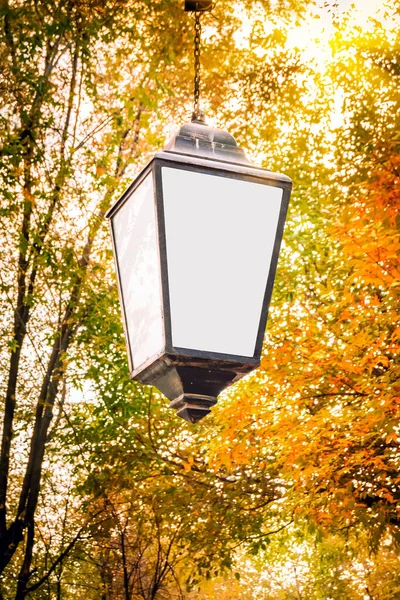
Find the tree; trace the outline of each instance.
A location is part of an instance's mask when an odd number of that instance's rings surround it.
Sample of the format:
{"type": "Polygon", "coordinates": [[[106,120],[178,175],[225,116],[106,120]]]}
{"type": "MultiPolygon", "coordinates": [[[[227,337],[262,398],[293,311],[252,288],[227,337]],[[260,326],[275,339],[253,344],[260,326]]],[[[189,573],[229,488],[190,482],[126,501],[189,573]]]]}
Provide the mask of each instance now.
{"type": "MultiPolygon", "coordinates": [[[[289,44],[288,19],[301,13],[308,2],[252,3],[216,7],[215,14],[205,16],[207,48],[202,55],[207,108],[266,166],[291,174],[295,185],[261,370],[235,387],[196,430],[176,420],[159,394],[128,380],[118,301],[104,211],[150,152],[164,144],[164,124],[185,117],[192,74],[188,66],[192,43],[191,23],[176,2],[114,0],[82,2],[5,2],[1,3],[0,78],[5,107],[0,118],[2,199],[1,292],[3,321],[0,365],[5,402],[0,457],[0,568],[3,597],[111,599],[180,597],[205,580],[216,580],[210,594],[221,593],[217,577],[232,568],[247,576],[234,559],[242,552],[260,553],[251,564],[280,578],[270,565],[275,552],[297,564],[293,552],[302,538],[308,565],[295,587],[289,581],[284,593],[320,597],[340,568],[357,569],[343,549],[361,542],[363,558],[371,541],[376,556],[364,581],[371,592],[389,598],[384,577],[393,579],[398,565],[394,543],[398,537],[398,202],[398,34],[377,23],[366,34],[337,19],[332,58],[325,72],[289,44]],[[249,19],[250,33],[239,39],[234,35],[241,18],[249,19]],[[342,122],[337,126],[337,106],[343,101],[342,122]],[[315,586],[308,574],[318,568],[315,586]],[[378,561],[391,563],[386,571],[378,561]]],[[[341,593],[357,597],[358,587],[341,579],[341,593]]],[[[246,593],[237,577],[229,593],[246,593]]]]}
{"type": "MultiPolygon", "coordinates": [[[[114,348],[121,332],[110,319],[98,322],[92,317],[117,316],[115,289],[110,274],[109,252],[105,250],[107,232],[102,218],[113,197],[124,185],[133,167],[145,158],[146,152],[162,143],[163,132],[156,113],[162,109],[168,120],[182,113],[191,74],[187,66],[188,47],[193,37],[187,17],[175,2],[111,0],[107,2],[5,2],[1,4],[0,60],[1,86],[5,100],[0,123],[1,139],[2,216],[1,281],[4,344],[0,360],[5,401],[0,458],[0,567],[4,594],[21,599],[46,584],[49,591],[56,575],[59,595],[67,551],[79,553],[92,525],[72,493],[73,519],[55,503],[46,503],[46,493],[65,498],[74,480],[55,484],[54,473],[67,458],[60,430],[67,427],[73,432],[72,408],[83,374],[89,372],[85,359],[93,349],[110,343],[114,348]],[[42,525],[49,510],[52,516],[46,528],[52,542],[42,537],[42,525]]],[[[222,98],[231,98],[229,70],[237,59],[233,34],[238,22],[233,10],[217,8],[217,19],[207,17],[212,25],[211,46],[216,52],[205,57],[210,106],[218,106],[222,98]]],[[[289,14],[293,7],[289,1],[280,7],[289,14]]],[[[74,452],[81,447],[76,439],[74,452]]],[[[252,7],[244,1],[244,11],[252,7]]]]}
{"type": "Polygon", "coordinates": [[[40,2],[10,3],[6,1],[1,4],[1,83],[5,100],[1,121],[2,235],[2,311],[4,315],[3,334],[8,343],[2,347],[1,365],[5,401],[0,460],[0,574],[13,562],[18,564],[16,598],[23,599],[35,586],[29,586],[36,534],[35,523],[41,485],[46,479],[46,452],[57,445],[57,427],[64,416],[69,364],[76,354],[76,335],[86,319],[93,297],[106,293],[107,283],[101,280],[99,262],[104,234],[103,215],[118,187],[123,184],[126,169],[146,151],[146,133],[153,129],[152,143],[157,132],[151,111],[160,98],[167,95],[176,73],[168,69],[173,57],[178,62],[179,51],[166,48],[184,49],[180,10],[170,1],[163,6],[150,2],[61,2],[56,3],[40,2]],[[54,410],[57,415],[52,429],[50,425],[54,410]]]}
{"type": "Polygon", "coordinates": [[[358,530],[358,536],[328,535],[316,543],[314,535],[305,535],[303,528],[297,529],[292,526],[273,537],[265,550],[260,552],[255,556],[240,551],[233,565],[233,572],[208,582],[202,582],[200,589],[192,592],[189,596],[189,600],[201,600],[214,597],[235,598],[266,600],[301,600],[305,598],[312,600],[325,600],[330,597],[334,600],[361,600],[368,598],[387,600],[397,597],[399,592],[398,553],[387,538],[376,556],[370,554],[365,534],[358,530]]]}
{"type": "Polygon", "coordinates": [[[398,33],[394,28],[387,36],[385,26],[376,21],[373,32],[364,34],[343,22],[332,42],[335,58],[323,76],[314,77],[313,85],[323,84],[325,94],[331,90],[337,104],[343,98],[342,124],[329,127],[329,100],[321,112],[318,94],[313,105],[309,104],[303,127],[309,134],[308,147],[303,147],[302,137],[292,130],[293,170],[295,189],[289,220],[284,238],[287,250],[282,254],[261,372],[257,378],[243,384],[239,393],[224,409],[226,420],[214,451],[217,464],[226,463],[228,454],[233,465],[258,463],[263,455],[269,456],[288,486],[287,501],[297,504],[295,514],[307,517],[311,527],[338,532],[364,524],[369,532],[371,545],[376,549],[387,530],[399,540],[399,501],[398,400],[399,360],[398,331],[399,307],[398,288],[398,214],[400,199],[398,193],[398,143],[396,125],[399,116],[398,33]]]}

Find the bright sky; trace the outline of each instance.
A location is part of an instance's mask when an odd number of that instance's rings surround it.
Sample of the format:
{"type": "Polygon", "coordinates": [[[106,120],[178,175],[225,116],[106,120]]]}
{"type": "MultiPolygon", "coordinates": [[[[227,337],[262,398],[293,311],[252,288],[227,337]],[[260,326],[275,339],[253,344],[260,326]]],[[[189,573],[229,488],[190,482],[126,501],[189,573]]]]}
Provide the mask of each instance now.
{"type": "MultiPolygon", "coordinates": [[[[379,16],[381,20],[390,22],[391,17],[384,14],[392,12],[393,4],[390,0],[386,2],[382,0],[337,0],[337,8],[335,8],[335,0],[328,0],[328,6],[324,6],[326,0],[316,0],[316,5],[309,9],[309,15],[298,24],[294,21],[287,40],[287,46],[297,48],[302,51],[306,59],[309,53],[313,61],[322,64],[329,60],[329,40],[333,32],[335,16],[340,18],[345,15],[349,19],[349,23],[364,29],[373,28],[370,19],[379,16]],[[392,8],[385,11],[385,5],[392,8]]],[[[244,24],[236,33],[235,38],[239,46],[245,45],[252,28],[252,22],[243,10],[242,19],[244,24]]],[[[264,31],[268,34],[276,27],[276,23],[266,22],[264,31]]],[[[260,49],[259,55],[262,56],[266,51],[260,49]]],[[[205,31],[205,39],[208,33],[205,31]]]]}
{"type": "MultiPolygon", "coordinates": [[[[360,21],[364,21],[378,12],[379,8],[380,10],[384,4],[384,0],[338,0],[339,11],[342,12],[347,11],[353,7],[358,15],[358,19],[360,19],[360,21]]],[[[321,8],[321,11],[325,13],[328,11],[324,8],[321,8]]],[[[320,1],[320,3],[322,7],[324,2],[320,1]]]]}
{"type": "MultiPolygon", "coordinates": [[[[308,19],[303,22],[301,26],[293,28],[293,33],[289,40],[289,44],[301,48],[305,48],[317,38],[327,39],[332,31],[335,9],[333,6],[335,0],[329,0],[332,8],[324,7],[324,0],[317,0],[317,6],[312,10],[308,19]]],[[[349,22],[364,29],[373,26],[367,22],[372,18],[380,16],[384,21],[385,6],[390,4],[382,0],[338,0],[338,9],[336,13],[339,18],[345,15],[349,18],[349,22]]]]}

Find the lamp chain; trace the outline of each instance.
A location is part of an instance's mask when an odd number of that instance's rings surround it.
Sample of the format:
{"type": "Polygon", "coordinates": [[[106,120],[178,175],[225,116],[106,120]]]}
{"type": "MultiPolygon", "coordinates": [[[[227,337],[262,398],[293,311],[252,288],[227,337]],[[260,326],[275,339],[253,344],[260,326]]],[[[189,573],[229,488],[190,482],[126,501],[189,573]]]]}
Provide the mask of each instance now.
{"type": "Polygon", "coordinates": [[[201,81],[200,66],[200,55],[201,31],[200,12],[196,11],[195,14],[195,23],[194,30],[195,28],[194,47],[194,66],[195,70],[194,83],[194,98],[193,113],[192,120],[203,120],[204,118],[202,111],[200,109],[200,85],[201,81]]]}

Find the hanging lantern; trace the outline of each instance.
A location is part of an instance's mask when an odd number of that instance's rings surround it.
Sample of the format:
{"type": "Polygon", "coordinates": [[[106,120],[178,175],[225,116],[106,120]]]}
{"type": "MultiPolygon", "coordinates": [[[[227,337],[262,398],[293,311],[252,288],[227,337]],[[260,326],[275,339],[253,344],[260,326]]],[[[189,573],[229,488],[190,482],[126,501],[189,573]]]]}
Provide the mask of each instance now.
{"type": "Polygon", "coordinates": [[[190,422],[196,422],[209,413],[221,391],[259,366],[269,306],[292,184],[288,177],[254,166],[229,133],[206,125],[197,104],[192,122],[184,125],[163,151],[153,157],[107,214],[110,223],[131,378],[156,387],[167,397],[180,416],[190,422]]]}

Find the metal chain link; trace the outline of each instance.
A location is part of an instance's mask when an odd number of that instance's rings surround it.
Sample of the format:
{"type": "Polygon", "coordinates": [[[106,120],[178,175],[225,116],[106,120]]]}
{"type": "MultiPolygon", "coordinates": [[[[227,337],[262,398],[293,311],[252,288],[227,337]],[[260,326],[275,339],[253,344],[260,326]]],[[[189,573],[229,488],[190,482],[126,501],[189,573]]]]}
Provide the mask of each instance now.
{"type": "Polygon", "coordinates": [[[194,94],[193,117],[195,118],[199,117],[201,112],[200,109],[200,85],[201,81],[200,66],[200,55],[201,31],[200,12],[196,11],[195,14],[195,23],[194,30],[195,28],[194,47],[194,66],[195,70],[194,83],[194,94]]]}

